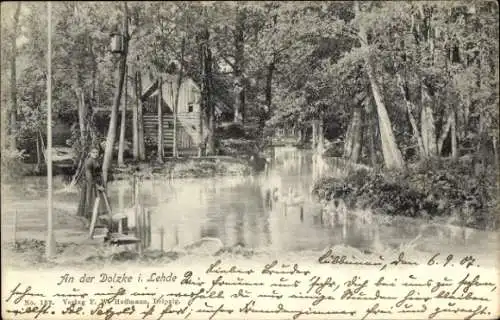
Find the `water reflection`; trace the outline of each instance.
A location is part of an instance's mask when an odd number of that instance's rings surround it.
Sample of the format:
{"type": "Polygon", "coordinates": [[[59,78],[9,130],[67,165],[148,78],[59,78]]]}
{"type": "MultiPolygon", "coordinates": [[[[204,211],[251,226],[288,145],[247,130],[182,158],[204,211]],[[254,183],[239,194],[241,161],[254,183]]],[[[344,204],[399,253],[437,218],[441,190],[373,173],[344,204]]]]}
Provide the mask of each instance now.
{"type": "MultiPolygon", "coordinates": [[[[437,244],[461,243],[457,240],[464,232],[456,232],[450,235],[436,232],[443,229],[422,229],[418,223],[407,223],[400,225],[387,225],[373,221],[370,212],[355,211],[339,217],[332,223],[326,221],[323,205],[317,202],[311,195],[314,180],[326,174],[341,175],[343,170],[330,165],[309,151],[283,148],[277,148],[267,172],[255,177],[228,177],[204,179],[154,179],[141,181],[138,192],[141,205],[150,210],[152,222],[152,248],[161,248],[160,228],[164,228],[163,245],[166,249],[189,244],[206,237],[217,238],[227,247],[238,246],[278,251],[319,250],[338,244],[345,244],[364,250],[382,250],[388,247],[398,247],[402,243],[407,243],[420,236],[437,244]]],[[[12,187],[8,194],[9,207],[2,205],[2,227],[10,216],[3,213],[12,208],[23,207],[26,212],[30,208],[42,211],[38,224],[41,229],[45,229],[46,180],[42,177],[12,187]],[[31,201],[37,201],[35,205],[27,205],[31,201]],[[13,198],[20,203],[13,203],[13,198]]],[[[108,192],[114,212],[132,213],[134,204],[134,188],[131,181],[117,181],[110,184],[108,192]]],[[[55,193],[54,198],[55,207],[74,207],[75,214],[79,197],[77,193],[55,193]]],[[[62,187],[62,181],[56,181],[55,188],[62,187]]],[[[22,227],[23,219],[21,211],[19,220],[22,227]]],[[[129,220],[133,224],[134,215],[130,214],[129,220]]],[[[477,237],[478,244],[485,238],[477,237]]]]}
{"type": "MultiPolygon", "coordinates": [[[[325,224],[322,218],[322,206],[313,199],[311,192],[315,176],[324,172],[325,164],[317,165],[318,159],[314,159],[310,152],[291,149],[277,149],[267,173],[254,177],[228,177],[208,179],[181,179],[177,180],[163,179],[145,180],[140,182],[139,198],[142,205],[150,209],[153,227],[152,248],[159,248],[161,243],[159,232],[160,228],[165,229],[164,244],[166,248],[187,245],[205,237],[219,238],[225,246],[242,246],[248,248],[262,248],[278,251],[303,250],[307,249],[320,250],[330,245],[342,243],[358,246],[368,246],[373,242],[374,232],[366,226],[353,221],[349,223],[340,222],[332,226],[325,224]]],[[[110,188],[110,196],[112,203],[118,203],[118,211],[126,211],[133,206],[133,189],[129,181],[121,181],[113,184],[110,188]]]]}

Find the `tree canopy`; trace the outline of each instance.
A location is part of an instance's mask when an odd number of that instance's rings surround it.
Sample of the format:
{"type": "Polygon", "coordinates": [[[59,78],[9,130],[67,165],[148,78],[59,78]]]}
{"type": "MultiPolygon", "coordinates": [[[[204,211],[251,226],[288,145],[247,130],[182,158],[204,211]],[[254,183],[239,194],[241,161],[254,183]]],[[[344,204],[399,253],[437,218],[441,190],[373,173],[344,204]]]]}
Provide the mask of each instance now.
{"type": "MultiPolygon", "coordinates": [[[[414,150],[413,156],[421,158],[450,154],[456,156],[481,144],[497,148],[498,124],[498,4],[492,1],[414,2],[243,2],[128,2],[129,41],[128,69],[153,73],[178,73],[181,68],[186,75],[201,84],[207,75],[200,57],[200,45],[210,52],[210,79],[213,99],[224,102],[238,111],[235,120],[270,128],[292,125],[304,129],[309,126],[309,120],[322,118],[326,125],[337,123],[337,131],[328,135],[329,139],[352,140],[351,146],[362,141],[353,134],[356,130],[375,138],[374,148],[381,149],[387,165],[399,165],[411,156],[406,150],[414,150]]],[[[119,31],[124,12],[120,3],[78,2],[53,3],[53,90],[54,117],[66,123],[78,122],[78,104],[83,103],[90,109],[111,108],[116,87],[117,58],[109,51],[110,33],[119,31]]],[[[16,3],[2,3],[2,43],[2,101],[16,117],[2,125],[3,130],[15,125],[17,139],[31,138],[43,130],[46,106],[46,72],[47,22],[46,8],[42,3],[21,3],[18,30],[14,29],[16,3]],[[10,95],[12,58],[15,58],[17,95],[10,95]]]]}

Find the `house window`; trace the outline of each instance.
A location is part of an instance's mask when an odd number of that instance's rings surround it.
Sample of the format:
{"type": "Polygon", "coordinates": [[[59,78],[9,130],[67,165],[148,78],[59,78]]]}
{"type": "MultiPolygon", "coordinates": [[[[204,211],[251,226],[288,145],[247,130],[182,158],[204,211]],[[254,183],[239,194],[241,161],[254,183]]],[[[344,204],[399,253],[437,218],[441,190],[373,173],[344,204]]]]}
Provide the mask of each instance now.
{"type": "Polygon", "coordinates": [[[189,103],[188,106],[188,112],[193,112],[194,106],[193,108],[193,103],[189,103]]]}

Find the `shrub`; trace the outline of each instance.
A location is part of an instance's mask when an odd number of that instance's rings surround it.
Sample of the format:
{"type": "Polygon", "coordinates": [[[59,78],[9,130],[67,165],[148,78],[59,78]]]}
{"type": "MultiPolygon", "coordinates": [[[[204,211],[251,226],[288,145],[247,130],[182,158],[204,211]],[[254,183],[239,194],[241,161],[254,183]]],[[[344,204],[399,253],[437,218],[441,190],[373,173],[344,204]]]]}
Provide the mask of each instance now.
{"type": "Polygon", "coordinates": [[[245,130],[242,125],[236,123],[232,123],[222,126],[218,127],[216,130],[216,134],[217,138],[222,139],[245,139],[246,135],[245,130]]]}
{"type": "Polygon", "coordinates": [[[220,140],[219,145],[219,151],[220,155],[223,155],[239,157],[243,155],[250,155],[258,153],[259,151],[258,143],[254,140],[238,139],[227,139],[223,140],[220,140]]]}
{"type": "Polygon", "coordinates": [[[457,223],[467,226],[484,229],[496,229],[498,225],[498,218],[495,213],[498,208],[497,200],[497,189],[495,176],[487,172],[495,172],[495,169],[485,170],[479,176],[472,170],[470,164],[456,161],[429,161],[402,171],[381,172],[360,170],[351,173],[343,180],[333,178],[323,179],[316,184],[313,192],[322,199],[341,198],[351,207],[370,207],[376,212],[381,212],[391,215],[401,215],[413,217],[428,217],[445,216],[454,217],[457,223]]]}
{"type": "Polygon", "coordinates": [[[7,149],[2,150],[1,159],[1,164],[2,178],[7,179],[5,180],[13,179],[17,178],[23,174],[21,170],[19,169],[23,167],[23,161],[26,156],[25,150],[14,150],[9,148],[5,148],[7,149]]]}

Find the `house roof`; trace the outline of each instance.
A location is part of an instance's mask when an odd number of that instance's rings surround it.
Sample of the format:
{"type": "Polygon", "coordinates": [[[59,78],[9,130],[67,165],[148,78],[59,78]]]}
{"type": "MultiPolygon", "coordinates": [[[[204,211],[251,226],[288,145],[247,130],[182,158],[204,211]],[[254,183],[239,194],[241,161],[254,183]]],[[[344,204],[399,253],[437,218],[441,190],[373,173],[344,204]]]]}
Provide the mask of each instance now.
{"type": "MultiPolygon", "coordinates": [[[[158,78],[161,77],[163,84],[168,83],[172,83],[176,85],[178,80],[177,75],[173,75],[165,73],[161,73],[154,75],[152,71],[148,71],[143,73],[141,78],[143,90],[142,94],[141,99],[145,99],[148,97],[156,95],[156,91],[158,90],[158,78]]],[[[233,112],[233,108],[229,107],[223,100],[216,98],[216,111],[218,114],[231,113],[233,112]]],[[[183,83],[189,82],[195,90],[201,90],[197,83],[190,77],[186,77],[183,79],[183,83]]]]}

